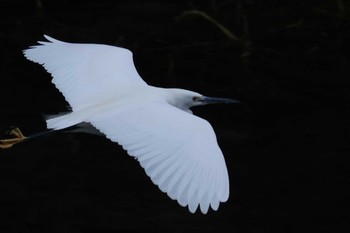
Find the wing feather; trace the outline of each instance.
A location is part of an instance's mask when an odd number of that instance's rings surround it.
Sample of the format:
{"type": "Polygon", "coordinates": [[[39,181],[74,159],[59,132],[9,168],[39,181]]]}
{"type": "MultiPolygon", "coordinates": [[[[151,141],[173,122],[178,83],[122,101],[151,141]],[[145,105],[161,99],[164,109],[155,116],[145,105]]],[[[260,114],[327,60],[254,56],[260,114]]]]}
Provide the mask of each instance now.
{"type": "Polygon", "coordinates": [[[216,138],[212,128],[208,122],[200,118],[167,104],[151,103],[147,103],[140,105],[134,108],[128,106],[127,111],[119,111],[119,113],[104,114],[103,116],[91,116],[88,121],[113,141],[118,142],[130,155],[135,157],[139,161],[141,166],[145,169],[146,173],[157,186],[171,198],[177,200],[181,206],[187,206],[191,212],[195,212],[199,205],[201,213],[207,213],[209,207],[217,211],[220,202],[224,202],[228,199],[229,191],[229,185],[227,169],[224,158],[220,149],[217,144],[216,138]]]}
{"type": "Polygon", "coordinates": [[[126,86],[133,85],[146,85],[137,72],[132,57],[132,53],[128,50],[123,48],[112,46],[97,44],[83,44],[63,42],[44,35],[48,42],[38,42],[39,44],[23,51],[26,58],[34,62],[41,64],[53,77],[52,81],[55,85],[62,93],[74,111],[75,110],[103,102],[113,97],[117,93],[122,91],[126,86]]]}

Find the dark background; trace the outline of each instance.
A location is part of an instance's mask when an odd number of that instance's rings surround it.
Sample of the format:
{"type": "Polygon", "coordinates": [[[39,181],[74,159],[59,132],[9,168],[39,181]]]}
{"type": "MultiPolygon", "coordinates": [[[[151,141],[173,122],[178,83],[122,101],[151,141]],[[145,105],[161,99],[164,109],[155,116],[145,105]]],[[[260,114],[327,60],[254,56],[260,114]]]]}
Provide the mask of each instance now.
{"type": "Polygon", "coordinates": [[[211,96],[230,97],[241,101],[240,106],[210,106],[194,109],[194,113],[206,119],[213,125],[226,159],[230,177],[231,192],[229,201],[221,205],[217,212],[211,211],[206,215],[192,214],[162,193],[152,183],[135,160],[128,156],[118,145],[103,138],[90,135],[61,133],[19,145],[9,150],[0,150],[0,232],[66,232],[162,232],[349,232],[349,173],[349,153],[350,79],[349,75],[350,3],[344,0],[311,1],[279,0],[225,0],[147,1],[136,0],[122,1],[98,1],[0,0],[0,102],[1,106],[0,123],[1,133],[4,139],[7,127],[13,125],[20,127],[25,134],[32,134],[46,129],[42,115],[65,111],[67,103],[50,82],[50,77],[42,67],[26,60],[20,52],[43,38],[43,33],[68,42],[103,43],[125,47],[133,51],[136,67],[145,81],[152,85],[164,87],[178,87],[192,90],[211,96]]]}

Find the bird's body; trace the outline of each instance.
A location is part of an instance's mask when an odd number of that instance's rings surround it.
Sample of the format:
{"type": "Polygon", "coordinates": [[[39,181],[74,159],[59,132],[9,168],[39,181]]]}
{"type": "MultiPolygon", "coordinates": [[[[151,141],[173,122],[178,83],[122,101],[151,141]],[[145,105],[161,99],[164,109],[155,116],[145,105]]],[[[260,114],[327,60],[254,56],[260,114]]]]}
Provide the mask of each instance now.
{"type": "MultiPolygon", "coordinates": [[[[189,98],[191,101],[186,101],[187,98],[182,98],[187,95],[195,95],[199,96],[200,94],[182,89],[164,88],[142,85],[143,86],[128,86],[119,91],[114,92],[109,98],[103,99],[103,105],[93,102],[83,108],[80,108],[71,112],[57,117],[51,118],[47,120],[48,128],[58,130],[72,126],[82,122],[87,122],[90,118],[95,116],[96,112],[104,112],[113,111],[114,114],[122,114],[128,111],[136,109],[140,109],[149,110],[152,106],[152,102],[154,105],[163,104],[172,106],[192,114],[190,108],[193,99],[189,98]]],[[[158,119],[163,119],[160,115],[158,119]]],[[[195,117],[202,120],[201,118],[195,117]]]]}
{"type": "Polygon", "coordinates": [[[195,212],[199,205],[202,213],[207,213],[209,207],[217,211],[220,202],[226,202],[229,196],[229,179],[224,157],[217,143],[215,134],[211,126],[207,121],[192,114],[190,107],[216,102],[233,103],[233,100],[207,97],[195,92],[181,89],[170,89],[154,87],[146,84],[137,73],[132,58],[132,54],[129,50],[117,47],[97,44],[78,44],[62,42],[47,36],[44,37],[50,42],[38,42],[42,45],[34,46],[24,51],[26,58],[42,65],[53,77],[52,81],[65,97],[72,108],[72,112],[48,119],[47,128],[55,130],[63,129],[84,122],[89,123],[113,141],[121,145],[129,154],[137,159],[155,184],[170,197],[177,200],[180,205],[189,207],[190,212],[195,212]]]}

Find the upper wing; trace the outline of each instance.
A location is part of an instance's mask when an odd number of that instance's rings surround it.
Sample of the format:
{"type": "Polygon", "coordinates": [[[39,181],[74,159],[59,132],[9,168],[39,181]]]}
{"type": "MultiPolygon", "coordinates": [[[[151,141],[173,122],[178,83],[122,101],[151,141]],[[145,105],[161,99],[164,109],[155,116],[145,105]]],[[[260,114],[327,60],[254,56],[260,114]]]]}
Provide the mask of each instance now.
{"type": "Polygon", "coordinates": [[[207,121],[178,109],[165,103],[147,103],[134,106],[119,107],[117,112],[112,109],[107,110],[102,114],[97,114],[88,120],[94,126],[106,135],[109,139],[122,145],[129,155],[136,157],[148,175],[157,186],[171,198],[177,200],[180,205],[184,206],[188,205],[190,211],[194,213],[199,205],[202,212],[206,213],[210,205],[216,211],[220,202],[225,202],[229,195],[229,182],[227,170],[223,155],[217,143],[215,134],[211,126],[207,121]]]}
{"type": "Polygon", "coordinates": [[[48,72],[52,74],[53,78],[52,81],[61,92],[74,110],[80,109],[92,104],[102,102],[114,95],[112,94],[130,85],[147,85],[138,74],[134,65],[131,52],[126,49],[112,46],[97,44],[79,44],[62,42],[47,36],[44,37],[51,42],[37,42],[42,45],[33,46],[23,52],[26,58],[32,61],[43,65],[48,72]]]}

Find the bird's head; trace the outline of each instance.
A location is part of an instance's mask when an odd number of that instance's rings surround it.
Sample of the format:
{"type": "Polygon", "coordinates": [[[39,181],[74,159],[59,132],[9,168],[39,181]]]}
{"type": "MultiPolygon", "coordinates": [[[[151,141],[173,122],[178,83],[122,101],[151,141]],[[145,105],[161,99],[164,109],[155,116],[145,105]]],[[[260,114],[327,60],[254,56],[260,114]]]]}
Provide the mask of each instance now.
{"type": "Polygon", "coordinates": [[[239,103],[239,101],[232,99],[225,98],[211,97],[205,96],[201,94],[195,92],[182,89],[169,89],[171,90],[171,94],[168,98],[168,102],[172,105],[179,108],[184,110],[187,111],[192,107],[204,105],[209,104],[224,104],[239,103]]]}

